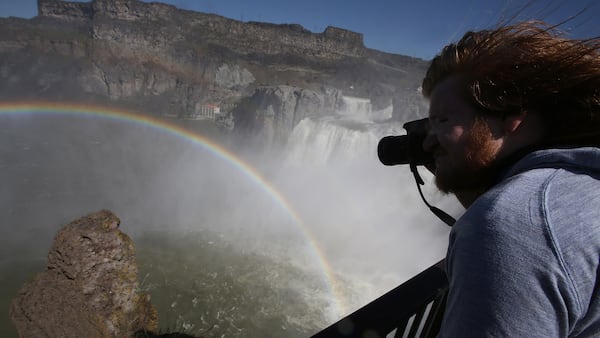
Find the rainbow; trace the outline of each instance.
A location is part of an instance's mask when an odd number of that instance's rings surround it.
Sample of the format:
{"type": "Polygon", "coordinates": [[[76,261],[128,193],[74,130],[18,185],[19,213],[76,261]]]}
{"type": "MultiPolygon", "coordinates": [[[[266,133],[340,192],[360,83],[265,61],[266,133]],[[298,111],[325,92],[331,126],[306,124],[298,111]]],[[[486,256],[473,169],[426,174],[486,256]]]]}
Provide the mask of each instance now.
{"type": "Polygon", "coordinates": [[[119,121],[130,122],[146,126],[158,131],[171,134],[201,147],[218,158],[231,165],[268,194],[277,205],[285,211],[300,230],[315,256],[323,275],[324,281],[332,298],[335,314],[339,318],[346,313],[346,307],[343,300],[341,290],[337,285],[333,272],[312,234],[301,218],[284,196],[266,179],[247,163],[225,148],[206,138],[168,121],[154,117],[116,108],[96,105],[64,103],[60,103],[48,101],[36,101],[34,102],[0,102],[0,116],[28,113],[41,114],[69,114],[111,119],[119,121]]]}

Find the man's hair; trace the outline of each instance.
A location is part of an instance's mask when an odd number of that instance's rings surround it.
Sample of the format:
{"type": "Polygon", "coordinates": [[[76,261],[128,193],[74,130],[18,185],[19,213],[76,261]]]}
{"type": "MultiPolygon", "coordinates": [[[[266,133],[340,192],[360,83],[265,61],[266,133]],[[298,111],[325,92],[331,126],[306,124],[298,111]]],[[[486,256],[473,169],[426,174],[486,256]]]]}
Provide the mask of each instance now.
{"type": "Polygon", "coordinates": [[[568,39],[557,29],[539,21],[528,21],[494,29],[466,33],[459,42],[447,46],[433,59],[424,79],[422,87],[424,96],[429,97],[435,86],[448,77],[458,75],[464,82],[464,96],[484,114],[503,116],[525,111],[538,113],[545,124],[545,143],[556,145],[583,145],[600,146],[600,38],[581,40],[568,39]]]}

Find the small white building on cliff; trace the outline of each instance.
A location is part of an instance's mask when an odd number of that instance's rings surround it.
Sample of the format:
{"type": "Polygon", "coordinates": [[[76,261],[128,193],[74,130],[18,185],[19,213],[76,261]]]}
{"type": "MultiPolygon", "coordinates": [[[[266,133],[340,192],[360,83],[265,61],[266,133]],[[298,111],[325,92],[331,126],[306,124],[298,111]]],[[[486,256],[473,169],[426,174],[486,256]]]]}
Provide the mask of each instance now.
{"type": "Polygon", "coordinates": [[[193,112],[188,115],[188,119],[199,120],[216,120],[222,115],[221,113],[220,106],[216,104],[212,103],[197,103],[193,112]]]}

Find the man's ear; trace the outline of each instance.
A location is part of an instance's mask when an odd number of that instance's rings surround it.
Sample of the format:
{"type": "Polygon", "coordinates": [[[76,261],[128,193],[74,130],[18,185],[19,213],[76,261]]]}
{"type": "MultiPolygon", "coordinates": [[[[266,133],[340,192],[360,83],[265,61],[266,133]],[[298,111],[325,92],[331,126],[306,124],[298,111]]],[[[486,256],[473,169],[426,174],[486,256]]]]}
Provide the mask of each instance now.
{"type": "Polygon", "coordinates": [[[527,116],[527,111],[523,110],[522,110],[517,113],[507,115],[504,119],[504,128],[505,132],[510,133],[512,133],[516,131],[521,125],[527,116]]]}

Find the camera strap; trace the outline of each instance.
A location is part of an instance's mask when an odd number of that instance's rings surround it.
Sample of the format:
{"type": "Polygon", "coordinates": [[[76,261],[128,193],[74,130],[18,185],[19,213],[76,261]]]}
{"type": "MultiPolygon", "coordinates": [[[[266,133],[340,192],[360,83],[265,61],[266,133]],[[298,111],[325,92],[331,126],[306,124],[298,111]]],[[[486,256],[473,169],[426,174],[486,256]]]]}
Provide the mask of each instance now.
{"type": "Polygon", "coordinates": [[[436,215],[439,219],[449,226],[451,227],[455,224],[456,220],[451,216],[442,210],[436,207],[431,205],[425,198],[420,185],[425,185],[423,180],[418,172],[417,166],[412,162],[409,164],[411,172],[412,172],[416,182],[418,191],[423,201],[432,213],[436,215]]]}

